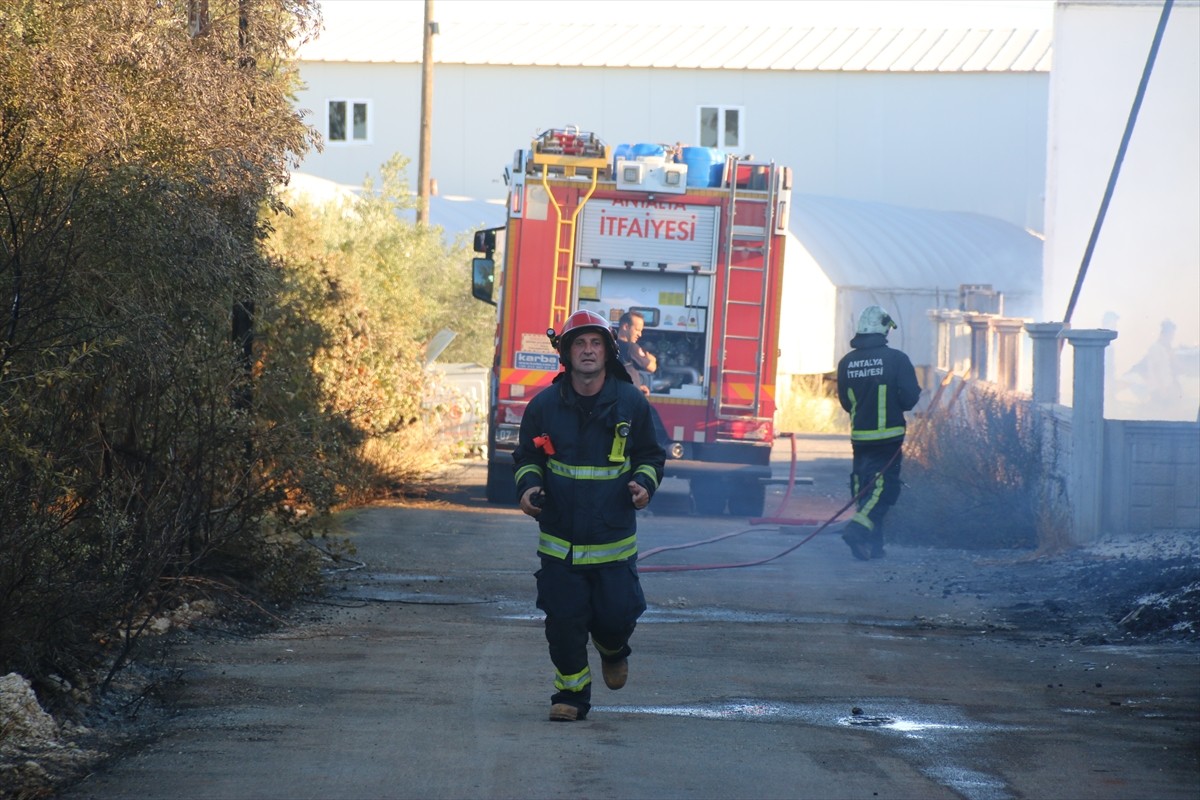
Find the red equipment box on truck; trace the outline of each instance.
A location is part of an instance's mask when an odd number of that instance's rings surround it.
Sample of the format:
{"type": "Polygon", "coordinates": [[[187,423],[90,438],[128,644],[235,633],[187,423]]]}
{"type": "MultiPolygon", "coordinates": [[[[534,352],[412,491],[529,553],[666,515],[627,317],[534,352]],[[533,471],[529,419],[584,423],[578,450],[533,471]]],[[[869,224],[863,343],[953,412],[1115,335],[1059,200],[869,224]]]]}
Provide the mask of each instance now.
{"type": "Polygon", "coordinates": [[[591,309],[610,321],[615,332],[625,311],[640,312],[646,322],[640,345],[656,356],[656,371],[641,376],[666,431],[666,477],[688,480],[696,511],[761,517],[774,437],[775,388],[784,252],[791,192],[791,169],[748,157],[721,154],[706,148],[683,148],[681,163],[668,147],[650,144],[611,148],[593,134],[572,129],[550,129],[517,152],[506,174],[510,188],[505,227],[476,232],[472,270],[473,296],[497,306],[496,351],[489,388],[487,497],[490,502],[516,502],[511,456],[525,405],[561,368],[546,331],[557,330],[575,308],[591,309]]]}

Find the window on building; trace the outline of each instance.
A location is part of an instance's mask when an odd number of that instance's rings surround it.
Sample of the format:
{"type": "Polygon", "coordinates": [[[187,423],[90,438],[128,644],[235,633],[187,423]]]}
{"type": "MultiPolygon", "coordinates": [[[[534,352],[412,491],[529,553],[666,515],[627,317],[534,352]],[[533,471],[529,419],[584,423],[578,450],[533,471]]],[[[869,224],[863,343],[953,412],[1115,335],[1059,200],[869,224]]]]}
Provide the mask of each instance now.
{"type": "Polygon", "coordinates": [[[336,99],[328,101],[327,141],[333,143],[364,143],[369,141],[369,100],[350,100],[336,99]]]}
{"type": "Polygon", "coordinates": [[[700,146],[718,148],[732,152],[740,152],[743,146],[742,122],[744,111],[742,107],[726,106],[700,106],[699,111],[699,133],[698,138],[700,146]]]}

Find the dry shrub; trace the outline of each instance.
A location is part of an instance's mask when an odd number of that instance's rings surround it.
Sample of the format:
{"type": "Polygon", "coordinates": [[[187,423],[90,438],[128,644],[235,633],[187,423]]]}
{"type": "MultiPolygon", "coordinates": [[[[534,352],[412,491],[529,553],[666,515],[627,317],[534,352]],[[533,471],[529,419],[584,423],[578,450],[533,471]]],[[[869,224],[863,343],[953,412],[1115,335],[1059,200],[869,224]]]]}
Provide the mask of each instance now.
{"type": "Polygon", "coordinates": [[[348,481],[343,490],[346,507],[367,502],[412,486],[419,476],[431,475],[443,467],[452,454],[447,448],[439,445],[436,426],[429,419],[385,436],[375,437],[366,440],[359,449],[359,461],[363,466],[364,473],[355,480],[348,481]]]}
{"type": "Polygon", "coordinates": [[[1026,403],[984,384],[958,382],[939,391],[932,404],[911,428],[906,445],[903,475],[905,487],[899,502],[887,519],[890,538],[908,543],[974,549],[1018,548],[1031,550],[1045,539],[1047,547],[1063,532],[1061,513],[1046,488],[1051,485],[1044,456],[1041,425],[1035,412],[1026,403]]]}
{"type": "Polygon", "coordinates": [[[776,415],[776,430],[799,433],[849,433],[849,421],[837,398],[836,382],[831,375],[788,375],[789,381],[778,386],[781,403],[776,415]]]}

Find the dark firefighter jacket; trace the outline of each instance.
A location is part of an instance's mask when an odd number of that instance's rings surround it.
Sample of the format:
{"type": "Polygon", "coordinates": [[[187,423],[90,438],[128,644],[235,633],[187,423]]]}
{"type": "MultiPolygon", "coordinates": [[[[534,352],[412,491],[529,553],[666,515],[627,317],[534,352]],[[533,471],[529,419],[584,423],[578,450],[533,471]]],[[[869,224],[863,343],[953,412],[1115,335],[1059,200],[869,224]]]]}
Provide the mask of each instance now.
{"type": "Polygon", "coordinates": [[[636,515],[627,483],[633,479],[653,495],[662,480],[665,453],[655,436],[649,403],[632,383],[615,378],[610,371],[590,415],[584,415],[566,372],[561,373],[528,404],[521,423],[519,442],[513,456],[518,498],[534,485],[544,488],[544,504],[537,518],[540,530],[538,552],[544,556],[558,558],[576,566],[599,566],[636,558],[636,515]],[[554,454],[533,440],[546,434],[554,454]]]}
{"type": "Polygon", "coordinates": [[[865,445],[894,442],[904,437],[906,428],[903,412],[910,410],[916,405],[921,391],[912,363],[904,352],[888,347],[885,334],[857,334],[851,341],[852,350],[840,360],[837,372],[838,395],[841,405],[851,416],[852,444],[865,445]]]}

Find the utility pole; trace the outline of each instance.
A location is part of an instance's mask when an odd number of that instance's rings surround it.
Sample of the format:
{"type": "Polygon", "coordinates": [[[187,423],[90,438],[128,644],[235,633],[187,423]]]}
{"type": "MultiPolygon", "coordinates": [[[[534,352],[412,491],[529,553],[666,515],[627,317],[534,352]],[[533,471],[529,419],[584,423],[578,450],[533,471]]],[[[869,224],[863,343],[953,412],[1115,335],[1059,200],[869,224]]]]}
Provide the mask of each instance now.
{"type": "Polygon", "coordinates": [[[424,5],[422,76],[418,177],[418,205],[415,217],[419,226],[426,226],[429,221],[431,141],[431,126],[433,83],[433,37],[438,31],[437,23],[433,21],[433,0],[425,0],[424,5]]]}

